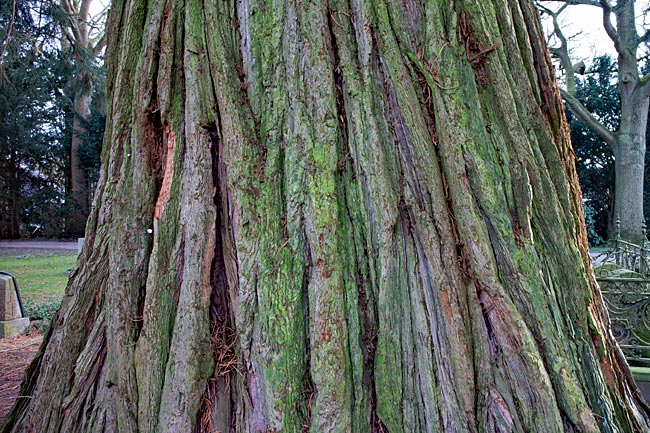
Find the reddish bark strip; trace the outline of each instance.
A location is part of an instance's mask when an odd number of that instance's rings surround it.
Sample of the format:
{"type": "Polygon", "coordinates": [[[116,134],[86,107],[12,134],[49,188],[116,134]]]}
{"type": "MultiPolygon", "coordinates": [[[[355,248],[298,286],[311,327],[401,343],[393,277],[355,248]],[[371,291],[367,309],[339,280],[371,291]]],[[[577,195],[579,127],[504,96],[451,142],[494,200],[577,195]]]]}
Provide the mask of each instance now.
{"type": "Polygon", "coordinates": [[[171,125],[166,125],[163,134],[163,140],[166,144],[165,157],[165,162],[162,182],[156,203],[154,213],[154,220],[159,220],[165,208],[166,203],[169,199],[174,171],[174,154],[176,143],[176,137],[171,125]]]}

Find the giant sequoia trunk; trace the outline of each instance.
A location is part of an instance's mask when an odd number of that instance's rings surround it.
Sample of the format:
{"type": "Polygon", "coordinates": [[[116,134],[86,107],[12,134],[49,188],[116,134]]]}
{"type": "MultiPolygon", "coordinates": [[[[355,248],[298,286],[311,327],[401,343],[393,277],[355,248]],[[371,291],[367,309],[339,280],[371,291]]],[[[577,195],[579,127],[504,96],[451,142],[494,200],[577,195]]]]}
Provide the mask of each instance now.
{"type": "Polygon", "coordinates": [[[563,111],[532,2],[525,0],[431,0],[427,2],[367,0],[293,1],[122,0],[114,4],[110,22],[113,38],[108,62],[111,102],[100,185],[89,222],[86,245],[40,355],[29,369],[19,401],[8,418],[6,432],[542,432],[649,432],[647,410],[607,329],[607,318],[590,272],[580,198],[563,111]]]}

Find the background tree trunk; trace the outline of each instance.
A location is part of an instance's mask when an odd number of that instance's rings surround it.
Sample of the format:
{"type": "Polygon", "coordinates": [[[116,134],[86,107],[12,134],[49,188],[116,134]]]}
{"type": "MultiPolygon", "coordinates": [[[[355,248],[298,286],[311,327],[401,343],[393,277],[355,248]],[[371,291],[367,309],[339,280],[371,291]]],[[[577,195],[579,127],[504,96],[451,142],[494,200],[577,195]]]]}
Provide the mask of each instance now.
{"type": "Polygon", "coordinates": [[[16,162],[17,159],[15,150],[10,148],[3,168],[6,170],[5,177],[7,180],[5,187],[3,205],[4,205],[2,222],[0,230],[0,237],[4,239],[16,239],[20,238],[20,230],[19,197],[20,193],[19,174],[19,168],[16,162]]]}
{"type": "Polygon", "coordinates": [[[621,122],[615,135],[617,143],[614,150],[616,158],[615,215],[621,222],[621,236],[625,239],[629,239],[639,244],[646,240],[641,226],[645,223],[643,212],[643,182],[646,146],[646,134],[648,117],[650,89],[650,76],[641,75],[637,53],[638,47],[647,36],[639,37],[636,26],[635,0],[622,0],[612,12],[616,18],[616,31],[606,24],[611,19],[606,8],[604,17],[607,32],[613,39],[618,55],[619,88],[621,97],[621,122]]]}
{"type": "Polygon", "coordinates": [[[19,401],[8,417],[5,432],[211,432],[588,432],[648,431],[647,409],[607,328],[607,317],[591,274],[580,198],[562,106],[533,4],[528,0],[396,2],[331,0],[327,2],[161,0],[151,3],[127,0],[114,4],[110,19],[109,90],[111,97],[100,185],[88,225],[86,245],[40,354],[30,368],[19,401]]]}
{"type": "Polygon", "coordinates": [[[89,210],[92,193],[89,189],[88,174],[83,165],[81,151],[85,144],[83,135],[87,132],[82,121],[88,121],[91,116],[91,101],[93,96],[95,73],[93,66],[105,46],[106,40],[102,32],[97,33],[96,27],[101,24],[101,12],[98,17],[92,17],[90,11],[93,0],[84,0],[73,2],[69,0],[60,0],[59,5],[66,18],[62,28],[63,40],[62,45],[71,45],[74,53],[75,73],[72,78],[74,115],[70,153],[70,183],[69,198],[73,201],[72,206],[68,206],[66,226],[66,232],[75,236],[83,235],[89,214],[89,210]]]}
{"type": "MultiPolygon", "coordinates": [[[[646,136],[650,91],[650,74],[642,75],[637,53],[640,45],[647,43],[650,38],[650,32],[639,35],[637,31],[637,14],[635,10],[635,0],[619,0],[614,7],[609,1],[554,0],[537,2],[542,11],[552,17],[553,33],[560,45],[550,49],[565,71],[566,91],[561,92],[569,108],[576,117],[587,125],[610,147],[615,157],[615,182],[613,219],[620,222],[620,232],[616,234],[626,240],[640,245],[646,240],[643,233],[643,226],[645,222],[643,210],[644,192],[644,170],[646,146],[646,136]],[[611,40],[617,53],[617,69],[621,108],[620,123],[614,132],[610,123],[591,113],[576,97],[575,69],[580,63],[574,65],[569,55],[568,43],[559,23],[559,17],[566,8],[577,4],[588,5],[601,8],[603,15],[603,27],[611,40]],[[548,9],[544,4],[559,3],[563,5],[557,10],[548,9]]],[[[581,66],[584,72],[584,61],[581,66]]]]}
{"type": "Polygon", "coordinates": [[[76,76],[77,80],[84,83],[74,92],[74,116],[70,152],[70,197],[74,202],[68,217],[66,232],[74,234],[84,233],[86,221],[89,213],[90,192],[88,186],[87,175],[81,162],[80,151],[84,143],[83,136],[85,129],[82,124],[82,120],[88,120],[91,114],[90,104],[93,90],[92,89],[91,77],[87,73],[76,76]]]}
{"type": "Polygon", "coordinates": [[[646,150],[646,133],[649,101],[648,97],[637,91],[633,94],[625,93],[627,83],[618,83],[621,90],[621,123],[616,134],[616,145],[613,149],[615,157],[615,199],[614,212],[615,220],[620,220],[620,235],[623,239],[630,240],[640,245],[645,239],[643,234],[644,214],[643,209],[645,158],[646,150]]]}

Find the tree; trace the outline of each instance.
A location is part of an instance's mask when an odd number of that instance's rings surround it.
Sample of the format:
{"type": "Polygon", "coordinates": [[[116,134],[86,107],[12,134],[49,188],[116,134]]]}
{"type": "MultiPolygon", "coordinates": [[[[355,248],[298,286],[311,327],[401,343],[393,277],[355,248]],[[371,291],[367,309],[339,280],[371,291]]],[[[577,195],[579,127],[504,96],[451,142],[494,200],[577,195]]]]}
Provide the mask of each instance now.
{"type": "MultiPolygon", "coordinates": [[[[613,154],[610,147],[586,124],[577,119],[568,109],[567,114],[570,125],[572,142],[576,155],[576,166],[585,205],[585,213],[592,212],[593,222],[593,235],[595,243],[611,237],[615,234],[616,218],[613,207],[613,200],[615,183],[613,154]]],[[[616,63],[608,56],[594,58],[588,71],[583,78],[576,77],[576,98],[595,116],[614,131],[620,122],[620,97],[616,80],[616,63]]],[[[650,155],[646,152],[644,183],[644,213],[647,227],[650,214],[650,200],[647,196],[650,192],[650,176],[647,172],[650,168],[650,155]]],[[[641,69],[642,74],[647,74],[648,62],[643,62],[641,69]]],[[[646,129],[646,139],[650,136],[646,129]]],[[[589,241],[592,245],[592,236],[589,241]]]]}
{"type": "Polygon", "coordinates": [[[3,211],[0,220],[0,238],[17,238],[38,228],[41,235],[60,233],[61,214],[56,210],[60,203],[61,168],[64,162],[61,156],[62,147],[58,136],[59,112],[52,102],[61,79],[54,65],[58,64],[57,53],[46,42],[51,39],[53,28],[51,20],[35,2],[2,2],[0,6],[0,53],[0,152],[3,156],[0,160],[0,205],[3,211]]]}
{"type": "MultiPolygon", "coordinates": [[[[105,121],[105,104],[103,67],[94,65],[85,47],[78,44],[71,44],[75,34],[84,34],[90,39],[90,23],[85,23],[85,30],[63,10],[50,3],[9,1],[0,3],[0,53],[0,152],[7,157],[0,160],[0,202],[4,211],[0,223],[0,234],[4,239],[30,235],[49,236],[82,235],[88,211],[72,199],[71,173],[73,165],[78,173],[83,173],[83,184],[96,182],[101,138],[105,121]],[[88,119],[76,114],[75,100],[76,107],[88,103],[88,119]],[[79,97],[84,92],[95,92],[95,98],[79,97]]],[[[100,52],[105,42],[95,42],[96,53],[100,52]]],[[[65,3],[64,8],[80,8],[77,3],[71,4],[65,3]]],[[[87,203],[89,199],[86,192],[83,202],[87,203]]]]}
{"type": "Polygon", "coordinates": [[[90,117],[80,122],[84,132],[81,137],[83,141],[83,145],[79,151],[80,163],[84,170],[91,192],[95,188],[98,181],[103,137],[105,131],[106,117],[106,105],[105,84],[105,80],[99,80],[94,87],[94,94],[92,99],[90,117]]]}
{"type": "MultiPolygon", "coordinates": [[[[592,245],[610,238],[616,218],[613,207],[615,182],[614,169],[614,159],[611,149],[592,128],[577,118],[568,109],[567,114],[571,132],[571,139],[576,155],[576,166],[586,211],[592,211],[593,231],[589,241],[592,245]]],[[[576,77],[576,89],[575,96],[586,109],[614,131],[620,123],[620,97],[614,75],[617,65],[608,55],[593,59],[589,74],[585,74],[584,78],[576,77]]],[[[644,214],[650,216],[650,212],[644,214]]]]}
{"type": "Polygon", "coordinates": [[[109,22],[108,121],[99,186],[87,228],[86,244],[40,354],[30,367],[15,407],[8,417],[4,432],[185,432],[196,431],[277,432],[506,432],[649,431],[648,410],[607,327],[607,317],[591,273],[580,196],[566,122],[533,2],[520,0],[402,2],[333,0],[329,2],[123,1],[114,3],[109,22]]]}
{"type": "Polygon", "coordinates": [[[561,92],[567,105],[577,118],[589,125],[612,150],[615,157],[615,215],[621,222],[621,236],[625,239],[639,242],[642,236],[643,214],[643,181],[646,146],[646,136],[650,91],[650,76],[641,74],[637,53],[640,45],[645,44],[650,40],[650,29],[640,36],[637,31],[636,24],[635,0],[619,0],[614,4],[608,0],[554,0],[539,3],[559,2],[563,4],[557,12],[542,6],[543,10],[553,18],[554,33],[559,41],[559,46],[552,48],[551,52],[558,58],[565,72],[566,89],[561,92]],[[621,101],[621,111],[620,124],[614,130],[591,113],[575,96],[575,67],[572,63],[569,53],[567,40],[558,23],[558,16],[568,7],[576,4],[591,5],[602,9],[604,29],[613,42],[617,53],[618,83],[621,101]],[[612,15],[615,19],[616,25],[613,24],[612,15]]]}
{"type": "Polygon", "coordinates": [[[88,182],[88,178],[83,161],[84,143],[83,138],[86,133],[84,125],[91,117],[91,105],[97,66],[95,64],[105,47],[106,41],[102,27],[103,14],[99,14],[95,17],[91,17],[91,7],[93,0],[61,0],[59,4],[58,15],[61,25],[63,48],[67,47],[71,52],[74,71],[70,85],[72,89],[73,99],[73,124],[71,137],[70,156],[69,199],[71,203],[67,217],[67,226],[66,230],[69,234],[78,235],[83,233],[88,215],[91,198],[88,182]]]}

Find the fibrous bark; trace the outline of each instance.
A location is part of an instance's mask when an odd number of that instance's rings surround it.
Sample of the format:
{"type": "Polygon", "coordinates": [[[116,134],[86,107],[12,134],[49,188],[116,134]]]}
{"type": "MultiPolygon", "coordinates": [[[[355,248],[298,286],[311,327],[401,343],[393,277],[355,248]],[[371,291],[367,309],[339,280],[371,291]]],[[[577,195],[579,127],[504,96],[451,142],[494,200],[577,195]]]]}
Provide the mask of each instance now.
{"type": "Polygon", "coordinates": [[[561,103],[532,3],[526,0],[397,2],[332,0],[327,2],[157,0],[148,4],[128,0],[115,3],[110,22],[109,89],[111,100],[102,173],[83,252],[42,351],[28,373],[21,398],[9,417],[5,431],[234,432],[627,432],[648,430],[647,410],[607,329],[607,318],[591,274],[577,182],[561,103]]]}

